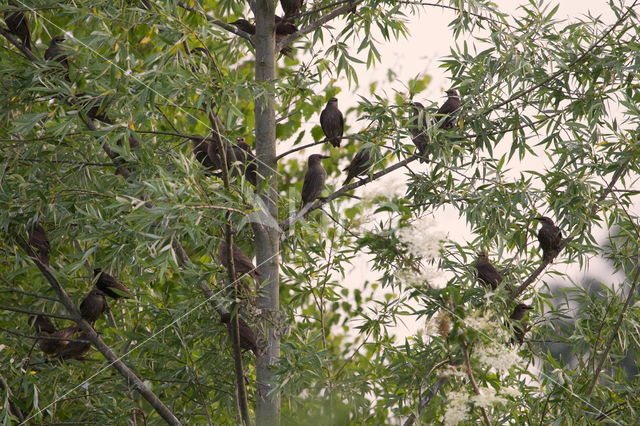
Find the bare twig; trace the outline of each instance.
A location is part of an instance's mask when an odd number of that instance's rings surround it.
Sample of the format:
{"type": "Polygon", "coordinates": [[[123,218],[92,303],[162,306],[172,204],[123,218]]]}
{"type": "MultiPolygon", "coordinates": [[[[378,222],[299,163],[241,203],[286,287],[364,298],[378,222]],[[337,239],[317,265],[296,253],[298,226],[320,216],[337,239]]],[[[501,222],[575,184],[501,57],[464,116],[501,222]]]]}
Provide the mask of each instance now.
{"type": "Polygon", "coordinates": [[[0,330],[4,331],[11,334],[21,337],[29,339],[38,340],[52,340],[69,342],[86,343],[90,343],[89,341],[80,339],[65,338],[53,336],[44,336],[46,335],[39,336],[35,336],[22,333],[17,330],[0,327],[0,330]]]}
{"type": "Polygon", "coordinates": [[[21,308],[13,306],[0,305],[0,310],[5,310],[7,311],[23,313],[36,316],[39,315],[52,318],[63,319],[72,321],[75,319],[70,316],[60,314],[48,313],[21,308]]]}
{"type": "MultiPolygon", "coordinates": [[[[438,391],[448,380],[446,376],[440,376],[420,401],[419,403],[417,415],[419,415],[422,411],[429,403],[433,397],[438,391]]],[[[407,419],[404,424],[404,426],[412,426],[416,419],[416,413],[412,413],[407,419]]]]}

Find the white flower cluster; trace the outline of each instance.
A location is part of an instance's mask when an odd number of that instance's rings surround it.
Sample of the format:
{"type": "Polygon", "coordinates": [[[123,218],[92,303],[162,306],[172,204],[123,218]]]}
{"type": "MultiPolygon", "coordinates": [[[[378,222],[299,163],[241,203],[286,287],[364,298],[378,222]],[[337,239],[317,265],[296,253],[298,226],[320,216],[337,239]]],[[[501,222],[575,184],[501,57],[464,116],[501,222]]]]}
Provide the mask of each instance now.
{"type": "Polygon", "coordinates": [[[489,408],[495,404],[502,404],[506,402],[506,399],[498,396],[496,390],[492,387],[483,387],[478,389],[480,394],[471,396],[471,400],[477,407],[489,408]]]}
{"type": "Polygon", "coordinates": [[[448,395],[448,404],[444,416],[444,425],[456,425],[466,420],[469,410],[470,395],[468,393],[451,391],[448,395]]]}
{"type": "Polygon", "coordinates": [[[402,228],[398,231],[398,237],[407,247],[414,256],[427,260],[434,260],[439,258],[442,243],[446,236],[445,234],[437,229],[437,225],[434,220],[425,217],[417,220],[410,226],[402,228]]]}
{"type": "Polygon", "coordinates": [[[509,336],[506,330],[497,322],[485,312],[481,312],[480,310],[477,310],[464,318],[464,325],[469,328],[473,329],[484,335],[496,340],[505,341],[509,339],[509,336]]]}
{"type": "Polygon", "coordinates": [[[493,342],[488,344],[478,346],[474,355],[481,364],[500,373],[507,373],[515,365],[522,363],[522,359],[517,352],[517,348],[498,343],[493,342]]]}
{"type": "Polygon", "coordinates": [[[392,180],[388,181],[383,184],[375,185],[367,185],[364,189],[362,195],[363,201],[367,202],[371,202],[378,198],[392,198],[396,196],[400,196],[405,190],[406,186],[407,185],[403,183],[396,180],[392,180]]]}

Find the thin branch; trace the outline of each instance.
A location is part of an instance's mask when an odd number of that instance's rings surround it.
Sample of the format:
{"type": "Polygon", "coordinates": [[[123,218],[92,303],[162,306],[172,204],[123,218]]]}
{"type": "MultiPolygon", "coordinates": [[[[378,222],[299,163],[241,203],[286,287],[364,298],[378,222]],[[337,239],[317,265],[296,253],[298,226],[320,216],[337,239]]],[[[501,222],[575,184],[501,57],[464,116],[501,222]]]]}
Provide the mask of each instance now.
{"type": "Polygon", "coordinates": [[[557,71],[541,82],[518,92],[509,98],[494,105],[483,111],[481,114],[485,115],[514,101],[549,83],[568,71],[573,70],[576,65],[581,62],[595,50],[606,37],[620,24],[626,19],[639,0],[636,0],[618,20],[593,44],[581,55],[573,61],[568,64],[564,67],[557,71]]]}
{"type": "Polygon", "coordinates": [[[51,267],[41,262],[34,251],[22,237],[16,235],[16,241],[21,247],[30,257],[54,290],[57,292],[61,302],[81,329],[83,335],[97,348],[122,376],[126,379],[127,383],[143,396],[156,411],[168,424],[177,426],[182,424],[169,409],[144,383],[129,367],[125,365],[109,346],[107,346],[89,323],[83,319],[76,306],[54,275],[51,267]]]}
{"type": "Polygon", "coordinates": [[[605,350],[597,366],[591,383],[587,391],[586,396],[590,396],[594,389],[605,362],[616,338],[624,318],[624,316],[631,302],[635,297],[635,291],[638,283],[638,279],[640,276],[640,267],[636,267],[636,272],[630,289],[627,298],[620,314],[605,348],[605,350]]]}
{"type": "Polygon", "coordinates": [[[419,402],[418,410],[417,414],[413,413],[408,417],[403,426],[412,426],[416,419],[417,415],[419,415],[428,404],[438,391],[448,380],[448,378],[444,376],[440,376],[438,379],[419,402]]]}
{"type": "Polygon", "coordinates": [[[13,45],[27,58],[33,62],[37,62],[40,60],[36,56],[19,41],[16,37],[3,27],[0,27],[0,34],[2,35],[13,45]]]}
{"type": "MultiPolygon", "coordinates": [[[[476,395],[480,395],[479,388],[474,376],[469,357],[468,348],[465,341],[462,345],[463,356],[465,364],[467,374],[470,380],[473,390],[476,395]]],[[[486,425],[489,426],[492,424],[485,407],[480,407],[483,419],[486,425]]]]}
{"type": "MultiPolygon", "coordinates": [[[[329,141],[329,139],[325,138],[324,139],[307,144],[295,147],[283,153],[276,156],[276,161],[288,155],[293,153],[316,145],[320,145],[324,143],[329,141]]],[[[344,135],[342,139],[357,139],[357,135],[358,136],[366,132],[359,132],[349,135],[344,135]]]]}
{"type": "Polygon", "coordinates": [[[283,233],[294,224],[302,218],[305,214],[321,207],[331,201],[345,194],[353,189],[363,186],[410,163],[419,158],[419,156],[413,155],[409,157],[360,181],[352,183],[342,187],[327,197],[305,205],[301,210],[287,218],[280,226],[283,233]]]}
{"type": "Polygon", "coordinates": [[[54,318],[67,320],[74,321],[73,317],[61,314],[47,313],[17,307],[13,306],[0,305],[0,310],[23,313],[36,316],[39,315],[54,318]]]}
{"type": "MultiPolygon", "coordinates": [[[[57,298],[50,296],[43,295],[36,293],[27,292],[20,289],[14,288],[10,288],[6,289],[0,290],[0,293],[4,293],[9,292],[21,294],[33,297],[49,300],[56,302],[60,302],[57,298]]],[[[4,278],[0,277],[4,282],[8,283],[4,278]]]]}
{"type": "Polygon", "coordinates": [[[11,334],[21,337],[34,340],[52,340],[69,342],[86,343],[92,343],[86,340],[67,338],[58,337],[54,336],[44,336],[46,335],[39,336],[35,336],[22,333],[17,330],[0,327],[0,330],[4,331],[11,334]]]}
{"type": "Polygon", "coordinates": [[[177,5],[182,8],[188,11],[202,15],[207,21],[215,25],[249,41],[253,46],[254,44],[250,34],[243,31],[230,24],[215,19],[182,2],[178,2],[177,5]]]}
{"type": "Polygon", "coordinates": [[[354,0],[335,9],[322,17],[296,32],[282,39],[276,46],[276,51],[280,50],[302,36],[311,32],[333,19],[345,13],[349,12],[358,4],[362,3],[365,0],[354,0]]]}
{"type": "MultiPolygon", "coordinates": [[[[591,208],[591,214],[594,215],[599,211],[601,202],[605,200],[608,195],[612,192],[615,185],[627,170],[626,162],[625,164],[616,169],[616,171],[612,177],[610,182],[593,204],[591,208]]],[[[540,275],[552,261],[550,260],[543,260],[536,270],[518,287],[510,294],[506,303],[510,303],[523,293],[540,275]]],[[[561,241],[558,251],[562,251],[576,236],[573,234],[561,241]]]]}

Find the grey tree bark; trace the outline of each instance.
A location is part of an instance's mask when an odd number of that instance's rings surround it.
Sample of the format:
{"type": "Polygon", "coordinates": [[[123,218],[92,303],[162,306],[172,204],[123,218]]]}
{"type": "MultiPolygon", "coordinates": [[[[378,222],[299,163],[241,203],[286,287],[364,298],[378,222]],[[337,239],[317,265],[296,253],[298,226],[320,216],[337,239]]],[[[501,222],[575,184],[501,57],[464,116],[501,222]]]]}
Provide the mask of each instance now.
{"type": "Polygon", "coordinates": [[[255,16],[256,26],[255,49],[256,49],[255,74],[256,82],[264,87],[265,92],[255,100],[255,131],[258,166],[260,194],[265,210],[262,215],[272,220],[255,221],[253,227],[255,236],[256,258],[262,279],[258,306],[261,310],[260,327],[260,337],[264,344],[258,355],[256,368],[257,378],[256,413],[256,425],[278,425],[280,421],[280,397],[277,392],[273,392],[275,379],[272,367],[280,355],[280,340],[276,325],[279,318],[279,240],[277,194],[275,123],[275,89],[273,85],[276,75],[275,24],[274,26],[275,0],[258,0],[250,3],[255,16]]]}

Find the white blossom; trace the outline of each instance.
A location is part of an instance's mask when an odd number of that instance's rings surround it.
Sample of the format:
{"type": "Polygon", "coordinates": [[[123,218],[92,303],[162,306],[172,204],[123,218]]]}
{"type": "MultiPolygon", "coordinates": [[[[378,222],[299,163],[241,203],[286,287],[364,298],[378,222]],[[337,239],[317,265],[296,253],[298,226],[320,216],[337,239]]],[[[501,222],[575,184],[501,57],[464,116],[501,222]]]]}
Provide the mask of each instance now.
{"type": "Polygon", "coordinates": [[[504,398],[497,395],[496,390],[492,387],[483,387],[478,389],[479,393],[478,395],[474,395],[470,398],[478,407],[488,408],[495,404],[501,404],[507,402],[504,398]]]}
{"type": "Polygon", "coordinates": [[[424,217],[417,220],[407,227],[401,228],[398,232],[398,237],[407,247],[410,253],[417,257],[427,260],[434,260],[439,259],[442,243],[446,236],[443,232],[437,229],[437,223],[432,219],[424,217]]]}
{"type": "Polygon", "coordinates": [[[475,355],[477,359],[482,365],[501,373],[505,373],[509,371],[511,367],[522,362],[522,358],[518,354],[516,348],[493,342],[488,344],[478,346],[475,355]]]}
{"type": "Polygon", "coordinates": [[[441,275],[441,272],[432,268],[423,267],[420,272],[407,269],[400,270],[396,272],[396,276],[401,282],[407,286],[416,288],[433,287],[432,282],[441,275]]]}
{"type": "Polygon", "coordinates": [[[447,408],[444,415],[444,425],[456,425],[466,420],[468,415],[470,396],[468,393],[451,391],[448,395],[448,401],[447,408]]]}
{"type": "Polygon", "coordinates": [[[511,387],[505,387],[501,388],[500,393],[506,396],[517,398],[521,396],[521,391],[517,388],[513,386],[509,386],[511,387]]]}

